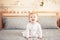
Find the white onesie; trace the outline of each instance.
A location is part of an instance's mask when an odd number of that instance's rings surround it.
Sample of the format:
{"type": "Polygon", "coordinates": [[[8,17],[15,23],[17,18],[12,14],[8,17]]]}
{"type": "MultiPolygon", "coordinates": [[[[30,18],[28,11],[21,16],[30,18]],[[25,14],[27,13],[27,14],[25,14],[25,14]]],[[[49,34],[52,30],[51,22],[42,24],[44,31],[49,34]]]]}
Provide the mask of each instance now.
{"type": "Polygon", "coordinates": [[[33,24],[32,23],[28,23],[25,31],[22,32],[24,37],[41,37],[42,39],[42,32],[41,25],[37,22],[33,24]]]}

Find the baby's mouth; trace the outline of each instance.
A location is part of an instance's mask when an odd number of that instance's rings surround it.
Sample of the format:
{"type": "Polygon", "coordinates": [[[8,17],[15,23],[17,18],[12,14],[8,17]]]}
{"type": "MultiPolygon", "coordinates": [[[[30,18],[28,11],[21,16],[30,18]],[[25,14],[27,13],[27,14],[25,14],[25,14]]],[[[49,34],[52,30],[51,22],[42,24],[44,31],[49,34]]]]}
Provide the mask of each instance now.
{"type": "Polygon", "coordinates": [[[34,21],[34,19],[31,20],[34,21]]]}

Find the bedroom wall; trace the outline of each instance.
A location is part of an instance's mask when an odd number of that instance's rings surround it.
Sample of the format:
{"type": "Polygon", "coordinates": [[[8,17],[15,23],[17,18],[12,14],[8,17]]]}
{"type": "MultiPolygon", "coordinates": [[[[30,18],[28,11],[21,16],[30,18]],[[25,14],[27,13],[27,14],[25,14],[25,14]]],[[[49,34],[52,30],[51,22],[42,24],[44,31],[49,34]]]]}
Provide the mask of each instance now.
{"type": "Polygon", "coordinates": [[[60,11],[60,0],[0,0],[0,6],[3,6],[4,8],[4,6],[8,8],[8,10],[14,10],[18,11],[23,10],[33,10],[37,9],[35,10],[46,11],[60,11]],[[41,2],[43,2],[43,6],[39,6],[41,5],[41,2]],[[20,9],[19,10],[19,8],[20,8],[20,9]]]}

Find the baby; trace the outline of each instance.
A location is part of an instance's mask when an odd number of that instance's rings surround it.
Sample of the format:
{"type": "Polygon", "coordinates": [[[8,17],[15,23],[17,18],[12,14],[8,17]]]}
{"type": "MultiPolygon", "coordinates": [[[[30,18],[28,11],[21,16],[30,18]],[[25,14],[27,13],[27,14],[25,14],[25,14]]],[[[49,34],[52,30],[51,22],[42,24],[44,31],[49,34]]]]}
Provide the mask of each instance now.
{"type": "Polygon", "coordinates": [[[37,21],[38,18],[36,13],[30,13],[29,16],[29,23],[27,25],[26,30],[22,32],[24,37],[27,39],[25,40],[29,40],[29,38],[34,37],[36,37],[40,40],[42,40],[42,32],[41,25],[37,22],[38,20],[37,21]]]}

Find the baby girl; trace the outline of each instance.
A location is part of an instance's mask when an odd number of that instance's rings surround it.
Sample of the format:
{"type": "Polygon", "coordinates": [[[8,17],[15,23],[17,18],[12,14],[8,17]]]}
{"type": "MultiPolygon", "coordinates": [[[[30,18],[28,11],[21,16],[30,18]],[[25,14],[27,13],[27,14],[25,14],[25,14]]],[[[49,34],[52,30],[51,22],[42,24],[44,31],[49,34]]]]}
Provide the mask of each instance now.
{"type": "Polygon", "coordinates": [[[38,40],[42,40],[42,31],[41,26],[38,22],[38,15],[35,13],[30,13],[29,16],[29,23],[27,25],[26,30],[22,32],[24,37],[27,39],[25,40],[29,40],[29,38],[34,37],[38,38],[38,40]]]}

